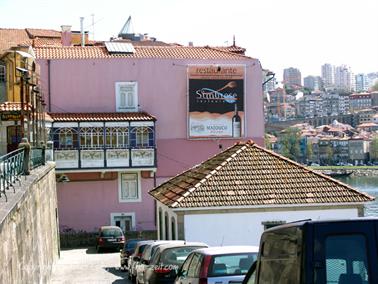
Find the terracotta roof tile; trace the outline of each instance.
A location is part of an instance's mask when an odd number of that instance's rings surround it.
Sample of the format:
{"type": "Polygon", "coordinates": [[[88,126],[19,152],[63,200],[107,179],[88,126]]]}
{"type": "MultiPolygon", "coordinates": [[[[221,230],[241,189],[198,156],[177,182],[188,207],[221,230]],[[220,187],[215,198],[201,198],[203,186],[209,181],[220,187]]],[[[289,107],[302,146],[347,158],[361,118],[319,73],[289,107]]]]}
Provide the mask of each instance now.
{"type": "Polygon", "coordinates": [[[156,121],[156,118],[144,112],[117,112],[113,113],[49,113],[54,122],[67,122],[94,121],[156,121]]]}
{"type": "Polygon", "coordinates": [[[36,58],[43,59],[72,59],[107,58],[156,58],[179,59],[227,59],[232,60],[251,59],[249,57],[209,47],[195,47],[173,46],[134,46],[135,50],[135,53],[129,54],[109,54],[107,50],[104,46],[91,46],[79,47],[74,46],[74,47],[35,47],[36,58]]]}
{"type": "MultiPolygon", "coordinates": [[[[60,42],[61,32],[53,30],[47,29],[29,29],[31,28],[23,29],[12,29],[0,28],[0,55],[6,50],[10,49],[11,47],[15,47],[20,45],[25,46],[29,46],[33,44],[33,39],[37,39],[41,40],[50,41],[59,39],[60,42]]],[[[46,45],[48,44],[43,44],[46,45]]]]}
{"type": "Polygon", "coordinates": [[[59,40],[61,36],[61,32],[59,31],[47,29],[35,29],[27,28],[25,29],[31,39],[32,38],[42,37],[49,38],[59,38],[59,40]]]}
{"type": "Polygon", "coordinates": [[[30,40],[25,30],[23,29],[8,29],[0,28],[0,54],[1,54],[6,50],[10,49],[10,48],[18,45],[19,43],[28,41],[30,40]]]}
{"type": "Polygon", "coordinates": [[[249,141],[236,144],[223,152],[171,179],[149,192],[155,199],[172,208],[186,208],[234,206],[277,205],[300,204],[338,203],[360,203],[374,200],[374,198],[327,176],[316,172],[309,168],[303,166],[273,152],[265,149],[249,141]]]}

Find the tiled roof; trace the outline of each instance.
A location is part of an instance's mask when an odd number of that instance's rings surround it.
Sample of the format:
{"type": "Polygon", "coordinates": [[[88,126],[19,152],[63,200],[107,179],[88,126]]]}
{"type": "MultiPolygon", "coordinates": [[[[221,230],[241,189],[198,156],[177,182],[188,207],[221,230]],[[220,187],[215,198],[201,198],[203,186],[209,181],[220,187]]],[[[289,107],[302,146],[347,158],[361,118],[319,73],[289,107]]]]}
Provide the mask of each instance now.
{"type": "Polygon", "coordinates": [[[25,29],[28,34],[30,38],[44,37],[45,38],[59,38],[59,40],[61,36],[61,32],[59,31],[47,29],[34,29],[28,28],[26,29],[25,29]]]}
{"type": "MultiPolygon", "coordinates": [[[[0,104],[0,111],[20,111],[21,109],[21,103],[19,102],[5,102],[0,104]]],[[[29,104],[24,103],[24,110],[27,110],[32,108],[33,107],[29,104]]]]}
{"type": "Polygon", "coordinates": [[[90,122],[99,121],[156,121],[156,118],[144,112],[116,112],[112,113],[49,113],[54,122],[77,122],[92,121],[90,122]]]}
{"type": "Polygon", "coordinates": [[[208,160],[169,180],[149,192],[155,199],[172,208],[202,208],[206,207],[276,205],[344,203],[360,203],[374,200],[375,199],[327,176],[316,172],[271,151],[265,149],[251,142],[241,142],[208,160]]]}
{"type": "Polygon", "coordinates": [[[250,59],[249,57],[209,47],[195,47],[173,46],[134,46],[135,50],[135,53],[127,54],[109,54],[105,47],[101,46],[88,46],[84,47],[35,47],[36,58],[43,59],[81,59],[104,58],[155,58],[178,59],[226,59],[233,60],[250,59]]]}
{"type": "Polygon", "coordinates": [[[18,45],[19,43],[28,41],[29,39],[28,35],[24,29],[8,29],[0,28],[0,54],[1,54],[6,50],[10,49],[10,48],[18,45]]]}
{"type": "Polygon", "coordinates": [[[28,46],[34,43],[32,39],[39,40],[55,40],[55,43],[59,39],[60,42],[61,33],[58,31],[47,29],[29,29],[31,28],[23,29],[12,29],[0,28],[0,55],[6,50],[10,49],[11,47],[15,47],[19,45],[26,45],[28,46]]]}
{"type": "Polygon", "coordinates": [[[239,54],[245,54],[246,50],[247,49],[237,46],[234,45],[230,46],[219,46],[214,48],[218,49],[223,50],[230,52],[236,53],[239,54]]]}

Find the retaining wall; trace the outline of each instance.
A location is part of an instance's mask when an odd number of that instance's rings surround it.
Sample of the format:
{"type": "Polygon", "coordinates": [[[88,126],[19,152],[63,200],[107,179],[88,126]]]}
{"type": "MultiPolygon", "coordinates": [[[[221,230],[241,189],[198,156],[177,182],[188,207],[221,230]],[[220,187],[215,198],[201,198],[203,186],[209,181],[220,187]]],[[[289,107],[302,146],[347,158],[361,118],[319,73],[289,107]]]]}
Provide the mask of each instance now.
{"type": "Polygon", "coordinates": [[[51,276],[52,265],[57,260],[59,253],[59,241],[57,210],[57,201],[55,177],[55,163],[48,163],[47,165],[39,167],[33,170],[29,176],[25,177],[21,177],[21,185],[17,182],[15,188],[15,194],[12,189],[7,191],[8,201],[7,203],[3,195],[0,199],[0,283],[48,283],[51,276]]]}

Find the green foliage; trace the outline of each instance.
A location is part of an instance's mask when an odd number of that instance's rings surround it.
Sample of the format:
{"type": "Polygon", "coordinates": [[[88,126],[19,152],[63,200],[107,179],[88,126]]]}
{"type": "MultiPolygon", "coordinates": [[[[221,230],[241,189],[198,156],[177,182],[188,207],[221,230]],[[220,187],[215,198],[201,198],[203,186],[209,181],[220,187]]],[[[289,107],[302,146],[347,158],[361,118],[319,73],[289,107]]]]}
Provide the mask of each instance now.
{"type": "Polygon", "coordinates": [[[281,153],[286,157],[293,160],[298,160],[300,156],[300,130],[296,128],[290,128],[286,129],[283,135],[280,140],[282,147],[281,153]]]}
{"type": "Polygon", "coordinates": [[[372,140],[370,146],[370,160],[374,161],[378,161],[378,136],[375,136],[372,140]]]}
{"type": "Polygon", "coordinates": [[[268,135],[266,134],[268,133],[265,133],[264,138],[265,148],[271,150],[272,150],[272,144],[268,135]]]}
{"type": "Polygon", "coordinates": [[[328,164],[332,164],[333,160],[334,151],[332,147],[333,146],[328,145],[326,149],[326,153],[328,164]]]}
{"type": "Polygon", "coordinates": [[[308,161],[311,161],[313,156],[313,151],[312,144],[311,142],[307,142],[306,149],[306,157],[308,161]]]}
{"type": "Polygon", "coordinates": [[[373,85],[372,90],[374,91],[378,91],[378,81],[373,85]]]}

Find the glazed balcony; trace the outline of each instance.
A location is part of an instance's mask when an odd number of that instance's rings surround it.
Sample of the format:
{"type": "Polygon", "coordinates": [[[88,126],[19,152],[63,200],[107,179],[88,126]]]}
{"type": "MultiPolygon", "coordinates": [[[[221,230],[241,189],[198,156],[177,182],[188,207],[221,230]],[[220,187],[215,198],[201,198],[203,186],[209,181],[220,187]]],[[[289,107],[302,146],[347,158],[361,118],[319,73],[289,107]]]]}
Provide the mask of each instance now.
{"type": "Polygon", "coordinates": [[[52,128],[50,133],[53,143],[53,156],[57,170],[77,170],[135,168],[156,168],[155,119],[151,116],[144,113],[123,113],[101,114],[64,114],[64,117],[69,117],[70,122],[66,120],[62,121],[61,114],[51,114],[53,119],[52,128]]]}

